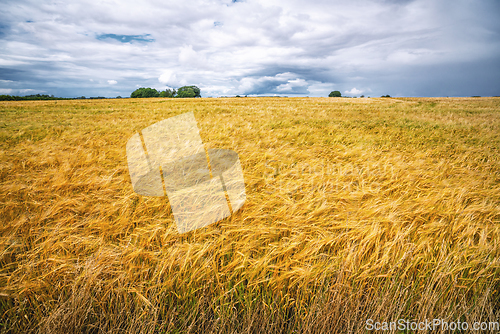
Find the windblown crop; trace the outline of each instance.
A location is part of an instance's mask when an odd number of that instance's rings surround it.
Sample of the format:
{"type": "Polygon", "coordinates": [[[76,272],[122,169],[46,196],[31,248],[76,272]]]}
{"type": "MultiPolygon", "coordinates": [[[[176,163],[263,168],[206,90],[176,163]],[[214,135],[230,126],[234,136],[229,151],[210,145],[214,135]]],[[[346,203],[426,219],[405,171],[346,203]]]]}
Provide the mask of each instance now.
{"type": "Polygon", "coordinates": [[[443,319],[469,321],[500,321],[500,98],[411,98],[357,99],[335,98],[221,98],[213,99],[139,99],[0,102],[0,328],[3,332],[82,333],[330,333],[365,332],[366,320],[387,321],[402,319],[443,319]],[[167,198],[142,197],[133,192],[128,173],[125,146],[131,135],[157,121],[193,110],[206,148],[228,148],[239,153],[246,185],[247,202],[235,215],[205,228],[181,235],[177,231],[167,198]]]}

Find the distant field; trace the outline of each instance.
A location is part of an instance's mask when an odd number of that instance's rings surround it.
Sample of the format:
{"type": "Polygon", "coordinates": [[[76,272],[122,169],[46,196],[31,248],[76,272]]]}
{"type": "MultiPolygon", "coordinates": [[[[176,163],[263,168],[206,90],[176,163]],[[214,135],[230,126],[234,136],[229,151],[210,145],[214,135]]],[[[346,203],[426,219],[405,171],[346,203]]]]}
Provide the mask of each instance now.
{"type": "Polygon", "coordinates": [[[364,333],[367,320],[382,321],[441,319],[452,321],[500,321],[500,98],[241,98],[163,99],[132,99],[0,102],[0,328],[1,332],[86,333],[364,333]],[[178,235],[167,198],[142,197],[133,192],[128,173],[125,144],[134,133],[160,120],[193,110],[206,148],[232,149],[239,154],[246,185],[247,202],[239,212],[222,221],[184,235],[178,235]]]}

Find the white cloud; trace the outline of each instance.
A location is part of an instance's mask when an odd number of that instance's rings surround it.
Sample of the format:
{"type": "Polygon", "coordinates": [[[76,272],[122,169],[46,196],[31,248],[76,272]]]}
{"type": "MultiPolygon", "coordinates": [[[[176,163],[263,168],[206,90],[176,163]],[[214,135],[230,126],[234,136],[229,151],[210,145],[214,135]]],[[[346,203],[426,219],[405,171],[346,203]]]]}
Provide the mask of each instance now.
{"type": "Polygon", "coordinates": [[[21,89],[18,91],[22,94],[24,94],[33,92],[37,91],[34,89],[21,89]]]}
{"type": "Polygon", "coordinates": [[[0,94],[13,95],[18,96],[22,96],[39,93],[40,94],[46,94],[47,92],[40,90],[28,88],[19,89],[13,88],[0,88],[0,94]]]}
{"type": "Polygon", "coordinates": [[[115,80],[107,80],[107,81],[109,85],[113,85],[117,84],[117,81],[115,80]]]}
{"type": "Polygon", "coordinates": [[[176,74],[171,70],[164,70],[158,79],[159,82],[169,87],[175,87],[182,86],[186,85],[186,80],[181,79],[181,80],[178,79],[176,74]]]}
{"type": "Polygon", "coordinates": [[[308,84],[305,80],[301,79],[296,79],[292,80],[288,80],[287,83],[281,84],[276,87],[276,91],[285,93],[294,92],[295,89],[298,88],[306,87],[307,89],[308,84]]]}
{"type": "Polygon", "coordinates": [[[349,91],[346,91],[343,93],[353,95],[359,94],[363,92],[363,90],[359,90],[355,88],[353,88],[349,91]]]}
{"type": "Polygon", "coordinates": [[[190,46],[184,46],[180,48],[180,52],[178,57],[180,64],[185,65],[192,68],[202,68],[206,66],[207,64],[207,60],[205,56],[201,53],[194,50],[192,45],[188,45],[190,46]]]}

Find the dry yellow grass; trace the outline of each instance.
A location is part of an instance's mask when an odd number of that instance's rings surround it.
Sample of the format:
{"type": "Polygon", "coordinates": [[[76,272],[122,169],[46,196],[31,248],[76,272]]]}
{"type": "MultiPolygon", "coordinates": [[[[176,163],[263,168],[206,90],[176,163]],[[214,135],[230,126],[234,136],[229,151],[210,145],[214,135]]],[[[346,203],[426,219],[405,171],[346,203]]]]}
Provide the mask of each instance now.
{"type": "Polygon", "coordinates": [[[365,332],[366,320],[435,319],[500,322],[500,98],[418,98],[396,99],[291,98],[220,98],[216,99],[148,99],[0,102],[0,303],[2,332],[81,333],[276,333],[280,332],[323,333],[365,332]],[[125,146],[131,135],[152,123],[188,111],[194,111],[205,147],[231,149],[239,153],[246,184],[247,202],[235,215],[205,228],[179,236],[167,198],[142,197],[133,192],[128,174],[125,146]]]}

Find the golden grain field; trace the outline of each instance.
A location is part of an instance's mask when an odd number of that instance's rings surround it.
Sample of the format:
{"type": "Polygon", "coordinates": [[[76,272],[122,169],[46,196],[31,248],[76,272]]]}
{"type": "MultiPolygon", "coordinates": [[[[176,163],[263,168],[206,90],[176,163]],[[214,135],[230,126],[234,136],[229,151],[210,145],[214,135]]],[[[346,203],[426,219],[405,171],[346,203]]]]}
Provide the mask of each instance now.
{"type": "Polygon", "coordinates": [[[392,321],[399,319],[442,319],[466,321],[500,321],[500,98],[234,98],[166,99],[128,99],[0,102],[0,331],[8,333],[365,333],[367,320],[392,321]],[[232,149],[239,154],[246,185],[247,202],[239,211],[227,219],[187,234],[178,234],[167,198],[143,197],[133,192],[128,172],[125,144],[133,134],[160,120],[193,110],[206,148],[232,149]]]}

